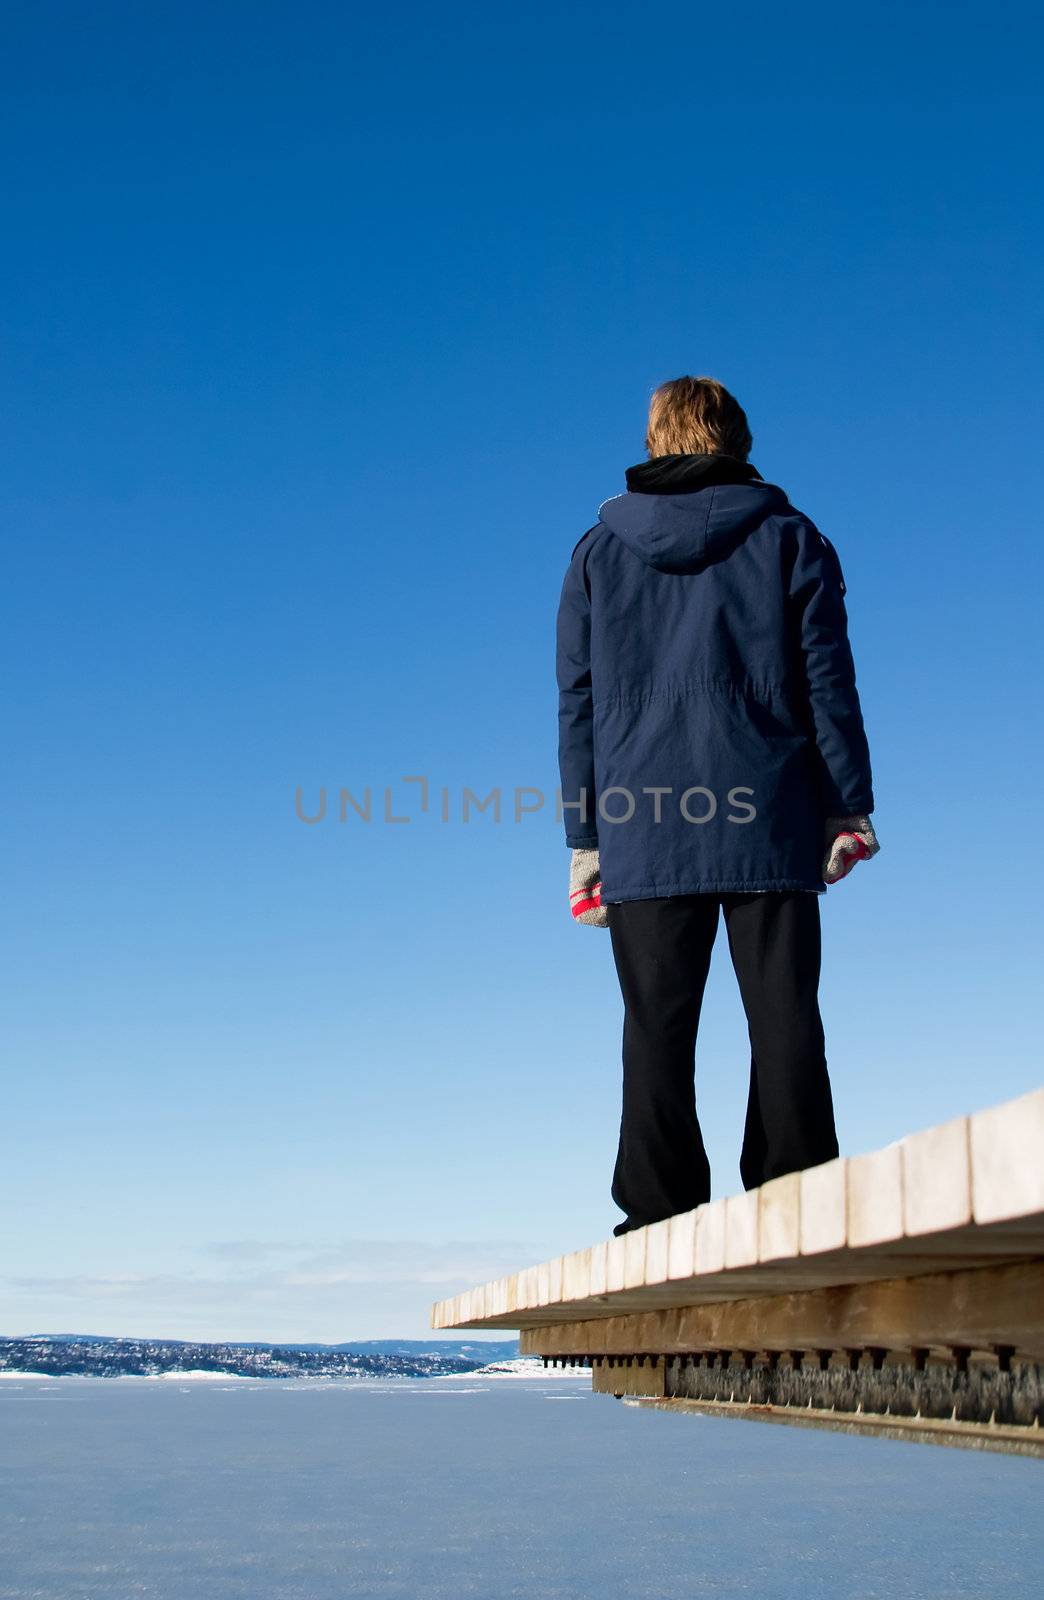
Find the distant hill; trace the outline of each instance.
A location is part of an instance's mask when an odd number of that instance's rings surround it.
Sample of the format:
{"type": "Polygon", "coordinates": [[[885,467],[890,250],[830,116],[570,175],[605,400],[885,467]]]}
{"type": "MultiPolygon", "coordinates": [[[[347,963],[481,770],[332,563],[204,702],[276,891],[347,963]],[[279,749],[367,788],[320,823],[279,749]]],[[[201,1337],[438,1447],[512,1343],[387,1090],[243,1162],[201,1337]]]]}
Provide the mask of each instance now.
{"type": "Polygon", "coordinates": [[[474,1371],[492,1361],[509,1360],[518,1356],[518,1341],[368,1341],[334,1346],[320,1345],[197,1342],[174,1340],[111,1338],[89,1335],[37,1335],[0,1340],[0,1372],[95,1376],[156,1376],[189,1372],[250,1378],[327,1377],[427,1377],[474,1371]]]}

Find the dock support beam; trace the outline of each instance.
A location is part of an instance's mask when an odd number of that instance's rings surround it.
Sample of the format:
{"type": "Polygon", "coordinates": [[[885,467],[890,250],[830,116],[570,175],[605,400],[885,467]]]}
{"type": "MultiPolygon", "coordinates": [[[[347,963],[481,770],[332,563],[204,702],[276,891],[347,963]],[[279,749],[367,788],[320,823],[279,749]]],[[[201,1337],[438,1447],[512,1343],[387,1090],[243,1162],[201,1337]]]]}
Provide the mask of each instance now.
{"type": "Polygon", "coordinates": [[[521,1331],[521,1352],[589,1362],[595,1391],[669,1407],[879,1433],[1044,1456],[1044,1261],[1033,1261],[781,1295],[570,1322],[521,1331]]]}

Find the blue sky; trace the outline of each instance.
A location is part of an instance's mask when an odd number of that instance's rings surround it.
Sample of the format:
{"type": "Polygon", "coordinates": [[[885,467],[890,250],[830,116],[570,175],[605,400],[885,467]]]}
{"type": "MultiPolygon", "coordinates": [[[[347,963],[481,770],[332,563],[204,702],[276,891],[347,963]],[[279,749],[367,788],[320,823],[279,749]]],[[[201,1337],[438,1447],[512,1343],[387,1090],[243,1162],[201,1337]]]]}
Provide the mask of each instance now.
{"type": "MultiPolygon", "coordinates": [[[[1034,104],[1040,24],[1031,6],[825,7],[533,6],[508,17],[486,7],[44,5],[15,8],[4,55],[5,475],[3,1026],[7,1082],[0,1154],[0,1330],[330,1339],[424,1333],[431,1298],[606,1234],[618,1215],[607,1194],[619,1113],[619,1002],[606,935],[572,926],[565,901],[567,855],[551,810],[513,822],[422,815],[403,774],[460,791],[556,785],[552,622],[572,545],[642,451],[645,405],[656,382],[685,371],[718,375],[746,404],[762,475],[783,485],[839,547],[876,781],[881,855],[825,897],[823,1005],[843,1150],[860,1151],[1039,1083],[1040,848],[1041,191],[1034,104]],[[293,796],[370,785],[414,812],[410,824],[299,823],[293,796]]],[[[697,1082],[717,1194],[735,1190],[748,1065],[745,1027],[722,941],[705,1004],[697,1082]]]]}

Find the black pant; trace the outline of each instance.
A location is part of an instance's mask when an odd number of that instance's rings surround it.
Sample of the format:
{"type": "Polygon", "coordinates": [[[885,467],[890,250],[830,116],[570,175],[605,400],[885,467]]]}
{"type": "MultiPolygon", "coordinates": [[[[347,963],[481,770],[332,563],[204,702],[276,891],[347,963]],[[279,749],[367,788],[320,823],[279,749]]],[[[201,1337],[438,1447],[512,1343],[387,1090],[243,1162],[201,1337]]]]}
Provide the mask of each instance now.
{"type": "Polygon", "coordinates": [[[748,1026],[752,1053],[750,1086],[740,1170],[745,1187],[837,1157],[838,1149],[817,993],[822,955],[818,895],[807,892],[699,894],[608,905],[613,950],[625,1006],[623,1053],[623,1113],[611,1198],[627,1214],[617,1233],[694,1208],[710,1198],[710,1169],[696,1112],[694,1058],[701,1004],[721,906],[748,1026]]]}

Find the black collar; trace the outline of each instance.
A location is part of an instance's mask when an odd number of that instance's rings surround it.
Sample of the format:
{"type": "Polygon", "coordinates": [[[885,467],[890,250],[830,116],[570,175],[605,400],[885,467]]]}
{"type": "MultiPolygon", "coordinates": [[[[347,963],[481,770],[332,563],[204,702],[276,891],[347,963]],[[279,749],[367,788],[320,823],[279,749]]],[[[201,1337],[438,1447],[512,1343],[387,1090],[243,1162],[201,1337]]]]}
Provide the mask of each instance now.
{"type": "Polygon", "coordinates": [[[723,454],[694,453],[690,454],[673,454],[655,457],[627,469],[625,476],[628,491],[646,494],[673,494],[684,493],[720,484],[738,484],[761,479],[753,465],[723,454]]]}

